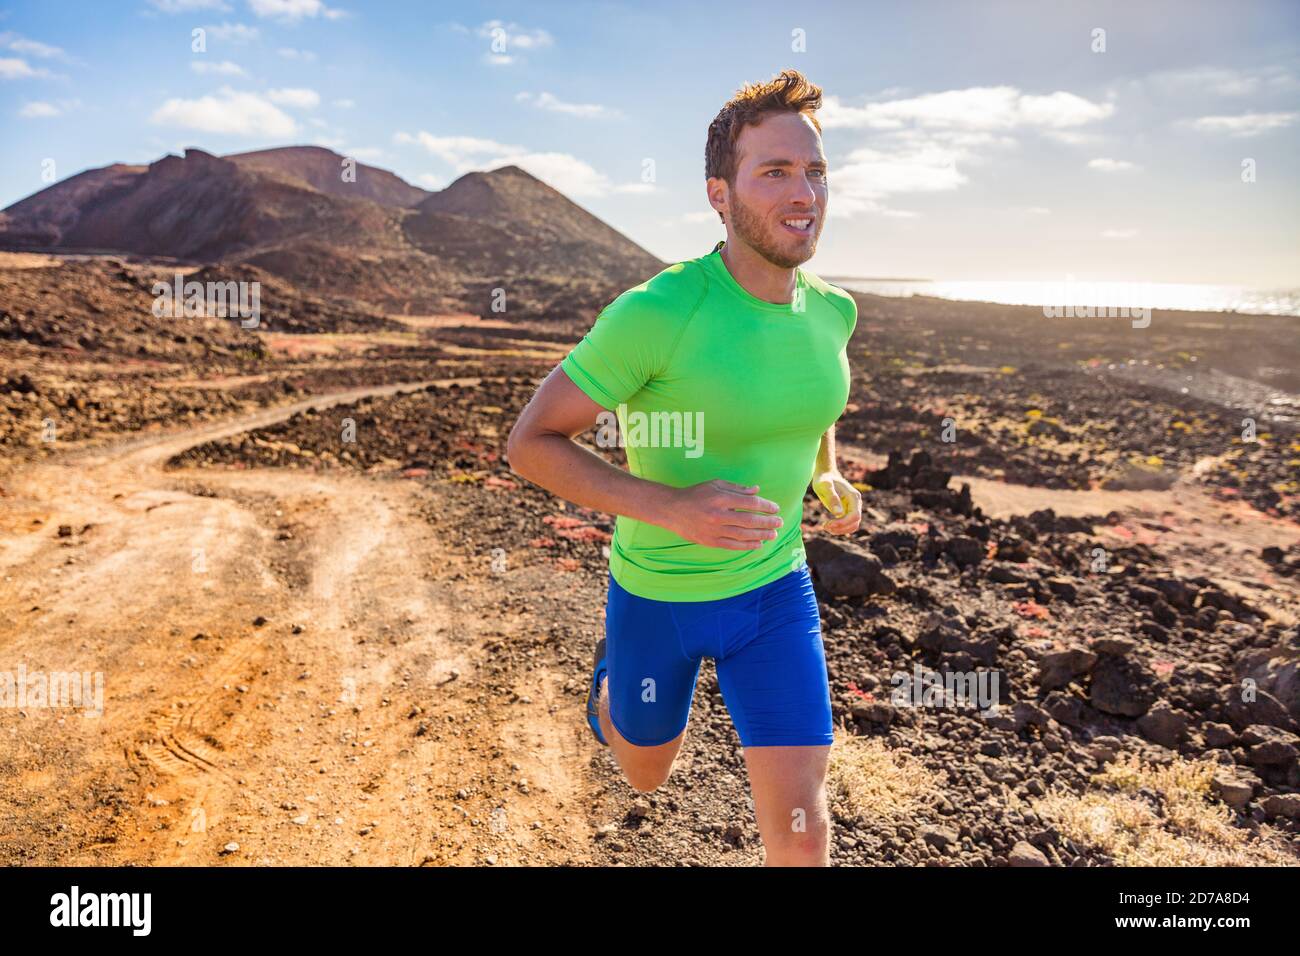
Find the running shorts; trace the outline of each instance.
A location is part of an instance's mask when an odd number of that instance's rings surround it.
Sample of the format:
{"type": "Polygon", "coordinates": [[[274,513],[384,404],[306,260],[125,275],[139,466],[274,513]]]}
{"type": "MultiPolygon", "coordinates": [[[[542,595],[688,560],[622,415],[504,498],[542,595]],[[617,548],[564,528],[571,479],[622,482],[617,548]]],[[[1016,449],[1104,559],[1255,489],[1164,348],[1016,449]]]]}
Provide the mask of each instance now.
{"type": "Polygon", "coordinates": [[[807,564],[802,564],[784,576],[741,594],[711,601],[663,601],[634,596],[609,575],[605,625],[607,686],[611,721],[622,737],[637,746],[655,746],[674,740],[686,727],[701,660],[713,657],[722,695],[743,747],[807,745],[830,745],[833,739],[831,705],[818,606],[807,564]]]}

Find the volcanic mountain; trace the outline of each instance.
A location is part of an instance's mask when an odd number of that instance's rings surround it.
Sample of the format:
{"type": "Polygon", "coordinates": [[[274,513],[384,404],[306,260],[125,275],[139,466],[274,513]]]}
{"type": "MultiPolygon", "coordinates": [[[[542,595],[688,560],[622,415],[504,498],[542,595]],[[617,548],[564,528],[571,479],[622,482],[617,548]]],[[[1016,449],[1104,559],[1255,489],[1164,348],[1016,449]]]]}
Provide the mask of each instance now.
{"type": "Polygon", "coordinates": [[[251,265],[315,295],[346,300],[374,310],[413,313],[454,310],[488,314],[501,302],[504,318],[588,317],[619,292],[652,276],[666,265],[551,187],[516,166],[466,174],[437,193],[414,187],[390,172],[357,162],[350,176],[343,156],[323,148],[302,145],[220,156],[192,148],[146,165],[115,164],[75,175],[0,211],[0,248],[60,252],[125,253],[214,266],[251,265]]]}

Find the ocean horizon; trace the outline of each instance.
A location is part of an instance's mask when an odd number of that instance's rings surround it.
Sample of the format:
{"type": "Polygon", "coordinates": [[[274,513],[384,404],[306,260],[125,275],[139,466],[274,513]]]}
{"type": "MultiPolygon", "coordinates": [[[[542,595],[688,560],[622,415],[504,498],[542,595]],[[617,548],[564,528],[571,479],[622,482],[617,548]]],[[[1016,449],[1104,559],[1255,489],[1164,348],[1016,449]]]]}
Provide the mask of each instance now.
{"type": "Polygon", "coordinates": [[[1074,281],[1001,281],[868,278],[824,276],[826,280],[848,290],[890,297],[928,296],[950,300],[1037,306],[1110,306],[1208,312],[1236,312],[1246,314],[1300,316],[1300,288],[1259,289],[1243,286],[1185,283],[1094,282],[1074,281]]]}

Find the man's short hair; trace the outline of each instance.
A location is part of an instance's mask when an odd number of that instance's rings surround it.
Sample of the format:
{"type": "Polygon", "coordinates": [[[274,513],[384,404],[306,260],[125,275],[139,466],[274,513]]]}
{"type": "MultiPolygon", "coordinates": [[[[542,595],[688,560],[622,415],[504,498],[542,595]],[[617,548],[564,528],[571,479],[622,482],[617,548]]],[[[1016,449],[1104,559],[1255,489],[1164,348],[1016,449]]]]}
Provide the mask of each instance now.
{"type": "Polygon", "coordinates": [[[821,128],[814,114],[822,106],[822,89],[809,82],[799,70],[786,69],[768,82],[745,85],[725,104],[709,126],[706,147],[706,178],[721,178],[734,188],[738,162],[736,143],[743,128],[748,125],[758,125],[770,113],[788,112],[806,114],[820,134],[821,128]]]}

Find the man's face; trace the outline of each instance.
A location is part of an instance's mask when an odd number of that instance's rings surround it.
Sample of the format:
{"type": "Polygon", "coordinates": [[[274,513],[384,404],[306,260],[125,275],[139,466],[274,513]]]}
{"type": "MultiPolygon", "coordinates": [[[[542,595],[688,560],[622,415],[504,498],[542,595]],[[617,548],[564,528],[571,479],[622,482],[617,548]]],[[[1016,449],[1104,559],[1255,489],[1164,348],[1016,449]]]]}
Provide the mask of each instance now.
{"type": "Polygon", "coordinates": [[[793,269],[812,258],[824,222],[828,198],[827,167],[820,136],[810,120],[803,114],[785,113],[769,115],[758,126],[746,126],[737,138],[738,164],[734,188],[727,187],[725,216],[736,235],[774,265],[793,269]],[[801,230],[786,223],[797,219],[809,220],[801,230]]]}

